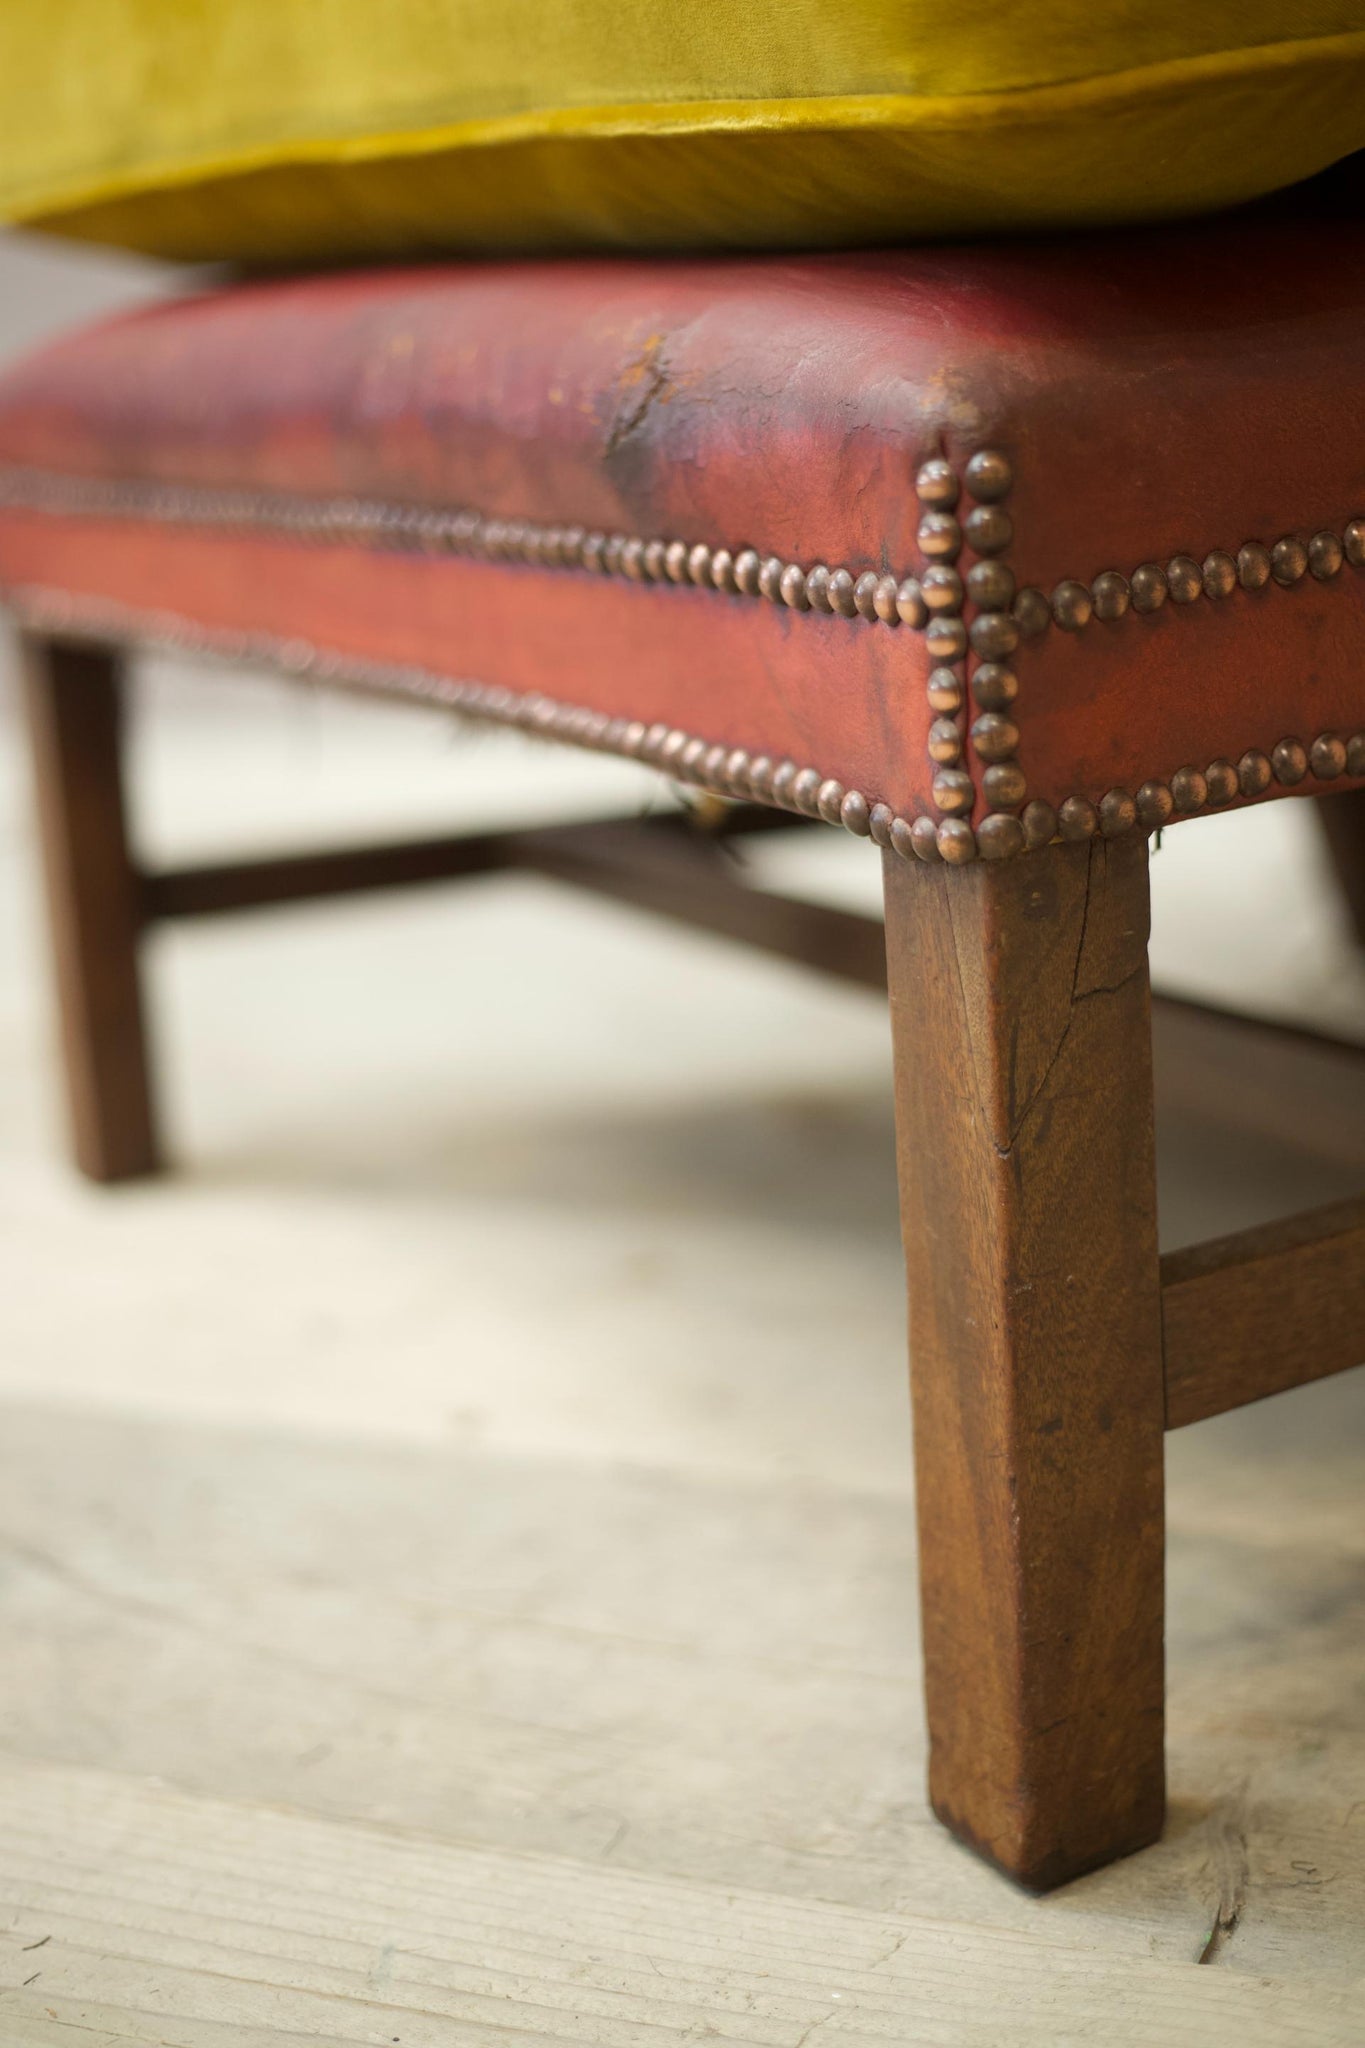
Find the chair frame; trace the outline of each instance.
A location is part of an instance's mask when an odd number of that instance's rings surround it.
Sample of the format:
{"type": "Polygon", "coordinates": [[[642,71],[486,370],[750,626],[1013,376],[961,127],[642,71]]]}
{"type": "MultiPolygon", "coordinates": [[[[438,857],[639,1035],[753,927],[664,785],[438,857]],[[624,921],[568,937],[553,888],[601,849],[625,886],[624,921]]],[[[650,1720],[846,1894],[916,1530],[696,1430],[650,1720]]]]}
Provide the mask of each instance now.
{"type": "MultiPolygon", "coordinates": [[[[799,822],[758,806],[705,802],[699,815],[620,819],[149,874],[135,863],[126,820],[122,764],[122,649],[30,631],[25,640],[26,689],[76,1164],[100,1183],[149,1174],[162,1165],[139,958],[143,936],[160,921],[515,868],[573,883],[890,993],[899,1168],[909,1293],[931,1802],[952,1831],[1025,1886],[1044,1890],[1157,1839],[1164,1821],[1163,1432],[1360,1362],[1365,1316],[1365,1199],[1163,1257],[1157,1251],[1147,841],[1140,833],[1053,843],[1011,860],[922,863],[885,851],[885,924],[755,891],[717,847],[733,834],[799,822]]],[[[1365,791],[1324,799],[1335,856],[1365,938],[1365,791]]]]}

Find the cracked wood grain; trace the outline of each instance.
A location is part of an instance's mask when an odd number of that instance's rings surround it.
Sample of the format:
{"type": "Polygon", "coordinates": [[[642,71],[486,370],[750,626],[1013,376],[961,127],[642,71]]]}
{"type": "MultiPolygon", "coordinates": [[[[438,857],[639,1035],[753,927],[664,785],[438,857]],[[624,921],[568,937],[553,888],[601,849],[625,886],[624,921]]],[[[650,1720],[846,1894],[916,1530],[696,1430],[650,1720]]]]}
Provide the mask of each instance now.
{"type": "Polygon", "coordinates": [[[1163,1406],[1153,1144],[1146,845],[1137,841],[1054,847],[1026,861],[952,869],[886,863],[887,945],[896,1063],[898,1141],[911,1322],[931,1800],[949,1826],[1024,1883],[1045,1888],[1156,1838],[1163,1816],[1163,1406]]]}

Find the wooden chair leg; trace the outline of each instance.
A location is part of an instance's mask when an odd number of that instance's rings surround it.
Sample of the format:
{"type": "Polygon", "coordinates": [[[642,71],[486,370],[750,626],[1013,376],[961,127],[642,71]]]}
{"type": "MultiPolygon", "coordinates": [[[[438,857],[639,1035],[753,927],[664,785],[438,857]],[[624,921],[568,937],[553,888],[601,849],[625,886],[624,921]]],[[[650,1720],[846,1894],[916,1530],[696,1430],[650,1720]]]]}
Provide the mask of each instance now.
{"type": "Polygon", "coordinates": [[[138,966],[139,914],[137,883],[129,855],[120,760],[121,706],[117,660],[108,652],[32,638],[25,643],[25,687],[63,1046],[66,1089],[76,1163],[91,1179],[107,1182],[153,1172],[159,1164],[138,966]]]}
{"type": "Polygon", "coordinates": [[[1329,852],[1357,941],[1365,947],[1365,789],[1320,796],[1316,807],[1329,852]]]}
{"type": "Polygon", "coordinates": [[[1163,1824],[1163,1403],[1150,1040],[1146,842],[1133,835],[957,868],[886,859],[888,969],[895,1049],[899,1166],[908,1276],[932,1806],[954,1832],[1024,1885],[1042,1890],[1155,1840],[1163,1824]]]}

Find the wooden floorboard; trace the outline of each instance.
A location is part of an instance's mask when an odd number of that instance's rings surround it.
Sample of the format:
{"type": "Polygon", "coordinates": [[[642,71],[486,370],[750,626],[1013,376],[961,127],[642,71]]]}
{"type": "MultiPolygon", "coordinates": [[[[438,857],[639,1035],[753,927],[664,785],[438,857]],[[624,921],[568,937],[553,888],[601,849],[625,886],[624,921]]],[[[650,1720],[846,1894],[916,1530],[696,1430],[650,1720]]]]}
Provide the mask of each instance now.
{"type": "Polygon", "coordinates": [[[1095,2039],[1164,2046],[1187,2020],[1201,2041],[1354,2043],[1365,1985],[1357,1934],[1365,1914],[1365,1747],[1359,1743],[1358,1645],[1365,1589],[1351,1462],[1280,1435],[1273,1461],[1207,1437],[1202,1462],[1175,1475],[1171,1556],[1173,1822],[1161,1845],[1040,1901],[1019,1893],[955,1845],[924,1811],[909,1519],[905,1501],[494,1455],[473,1456],[10,1407],[0,1449],[0,1630],[6,1647],[0,1728],[0,2039],[13,2048],[65,2038],[200,2044],[553,2042],[943,2043],[945,2048],[1043,2048],[1095,2039]]]}
{"type": "Polygon", "coordinates": [[[1107,1953],[1095,1941],[1068,1939],[1065,1926],[1030,1932],[977,1928],[922,1911],[866,1912],[742,1888],[588,1868],[574,1861],[506,1853],[185,1795],[67,1766],[21,1769],[0,1758],[0,2027],[10,2048],[67,2040],[171,2044],[176,2048],[298,2048],[299,2043],[619,2044],[619,2048],[712,2040],[765,2048],[900,2043],[1051,2048],[1093,2037],[1153,2048],[1191,2037],[1213,2048],[1355,2041],[1349,1995],[1316,1996],[1307,2010],[1300,1989],[1282,1980],[1107,1953]]]}

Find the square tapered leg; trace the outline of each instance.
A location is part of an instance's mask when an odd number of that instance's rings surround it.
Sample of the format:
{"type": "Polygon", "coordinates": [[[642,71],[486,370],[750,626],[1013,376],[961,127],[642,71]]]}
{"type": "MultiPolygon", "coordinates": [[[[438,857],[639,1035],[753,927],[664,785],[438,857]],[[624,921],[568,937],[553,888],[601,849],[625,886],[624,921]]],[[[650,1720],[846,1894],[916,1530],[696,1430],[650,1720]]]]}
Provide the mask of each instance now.
{"type": "Polygon", "coordinates": [[[1147,850],[1144,840],[1055,846],[1026,860],[953,867],[886,860],[888,963],[895,1043],[898,1146],[908,1276],[932,1804],[953,1830],[1026,1886],[1043,1889],[1156,1839],[1163,1822],[1163,1397],[1147,962],[1147,850]]]}

